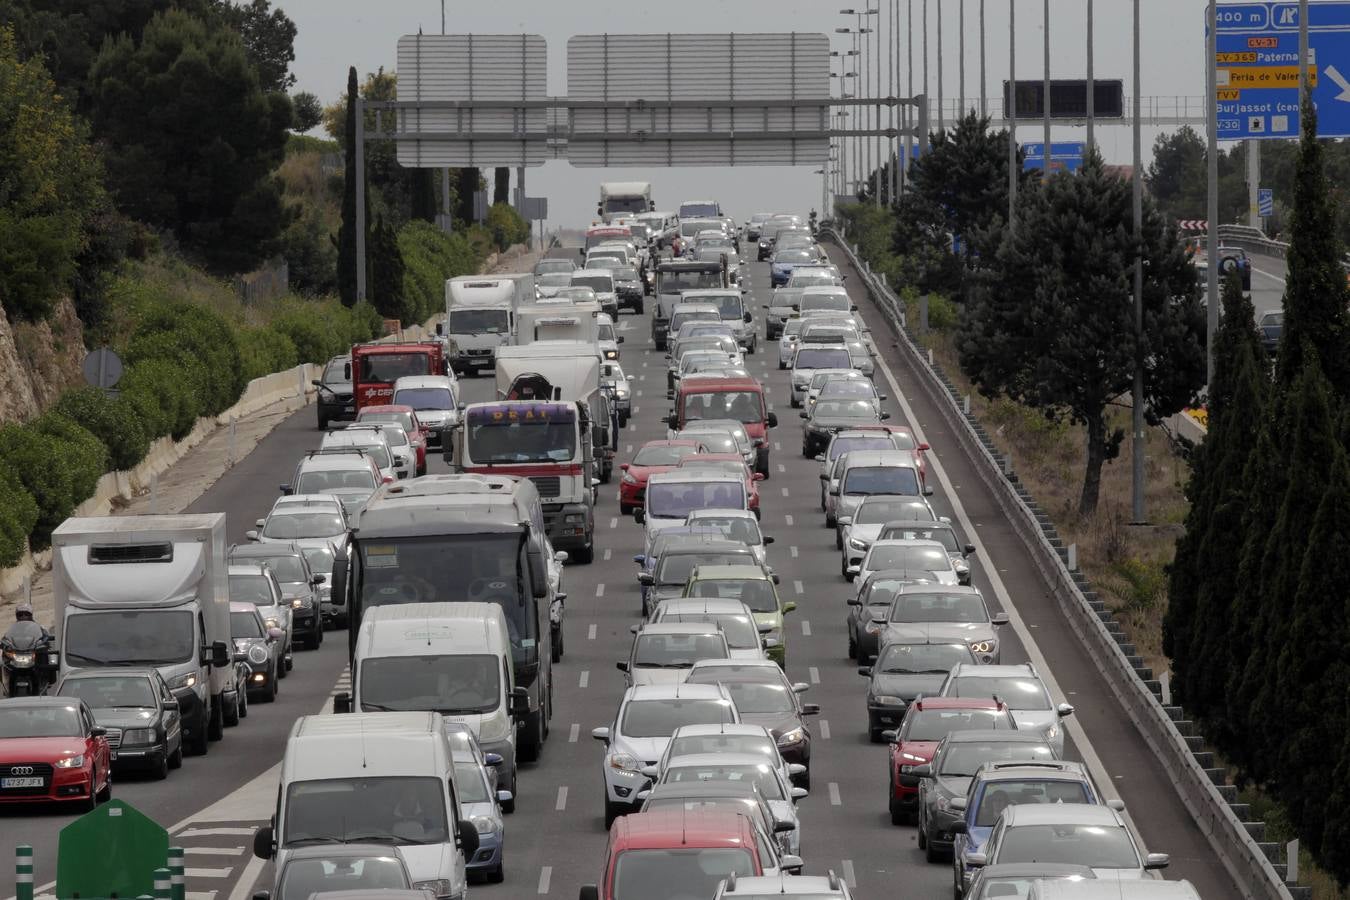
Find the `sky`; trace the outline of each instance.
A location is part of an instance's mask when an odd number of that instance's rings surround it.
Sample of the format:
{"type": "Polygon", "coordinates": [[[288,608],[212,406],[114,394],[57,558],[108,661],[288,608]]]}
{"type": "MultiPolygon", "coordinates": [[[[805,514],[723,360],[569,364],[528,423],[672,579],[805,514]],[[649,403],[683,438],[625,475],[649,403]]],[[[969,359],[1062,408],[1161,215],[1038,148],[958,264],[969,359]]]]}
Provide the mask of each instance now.
{"type": "MultiPolygon", "coordinates": [[[[856,27],[856,17],[840,15],[838,0],[692,0],[622,3],[611,0],[444,0],[447,33],[539,34],[549,48],[548,91],[551,96],[566,96],[566,42],[571,35],[685,32],[813,32],[830,34],[832,49],[849,50],[853,37],[833,33],[836,27],[856,27]]],[[[650,180],[658,209],[675,209],[684,198],[716,197],[728,213],[741,221],[758,211],[804,212],[821,204],[822,182],[814,167],[665,168],[635,169],[574,168],[559,160],[526,170],[527,195],[549,198],[550,227],[584,225],[594,214],[600,181],[650,180]]],[[[441,32],[441,0],[273,0],[296,22],[295,90],[311,91],[328,103],[341,96],[351,64],[361,73],[395,68],[397,40],[404,34],[441,32]]],[[[869,0],[879,11],[879,39],[900,31],[899,42],[883,40],[871,57],[887,67],[893,45],[900,96],[923,92],[923,7],[928,6],[928,93],[935,103],[938,93],[938,7],[942,16],[942,95],[949,110],[957,107],[963,34],[967,105],[979,104],[979,0],[869,0]],[[913,63],[913,89],[900,70],[913,63]],[[965,29],[959,29],[960,8],[965,7],[965,29]],[[906,25],[910,8],[914,23],[912,35],[906,25]]],[[[1141,94],[1170,108],[1179,102],[1197,111],[1204,92],[1204,0],[1141,0],[1141,94]]],[[[1038,79],[1044,75],[1044,0],[985,0],[986,86],[992,104],[1008,74],[1009,3],[1016,3],[1015,53],[1018,79],[1038,79]]],[[[1094,0],[1094,77],[1122,79],[1130,96],[1132,4],[1129,0],[1094,0]]],[[[1082,78],[1086,73],[1086,0],[1048,0],[1051,78],[1082,78]]],[[[1133,152],[1128,120],[1123,124],[1097,123],[1096,140],[1107,162],[1129,164],[1133,152]]],[[[1146,127],[1142,131],[1142,150],[1146,166],[1154,138],[1178,126],[1146,127]]],[[[1053,141],[1083,140],[1083,127],[1052,127],[1053,141]]],[[[1019,141],[1041,141],[1040,121],[1018,125],[1019,141]]],[[[1192,127],[1203,134],[1203,120],[1192,127]]]]}

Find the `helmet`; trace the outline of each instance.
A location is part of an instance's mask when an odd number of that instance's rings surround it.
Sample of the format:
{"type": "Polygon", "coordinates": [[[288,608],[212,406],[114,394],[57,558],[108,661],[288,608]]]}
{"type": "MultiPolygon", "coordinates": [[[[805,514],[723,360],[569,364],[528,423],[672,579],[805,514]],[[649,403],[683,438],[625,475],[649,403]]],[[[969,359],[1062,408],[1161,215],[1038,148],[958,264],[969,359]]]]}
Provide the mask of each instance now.
{"type": "Polygon", "coordinates": [[[33,617],[33,609],[31,604],[25,602],[18,605],[15,610],[16,619],[26,619],[31,620],[33,617]]]}

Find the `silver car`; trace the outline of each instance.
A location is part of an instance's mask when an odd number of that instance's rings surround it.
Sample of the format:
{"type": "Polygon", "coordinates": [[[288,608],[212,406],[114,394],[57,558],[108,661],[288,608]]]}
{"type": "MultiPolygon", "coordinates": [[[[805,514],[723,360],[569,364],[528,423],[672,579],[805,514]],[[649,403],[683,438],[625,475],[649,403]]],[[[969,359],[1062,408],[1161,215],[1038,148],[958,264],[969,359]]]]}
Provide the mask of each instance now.
{"type": "Polygon", "coordinates": [[[1109,805],[1057,803],[1053,804],[1014,804],[1005,809],[991,834],[983,854],[968,854],[967,864],[972,867],[988,864],[1027,862],[1054,856],[1054,845],[1068,844],[1079,848],[1079,858],[1092,861],[1090,865],[1098,879],[1125,881],[1146,879],[1149,871],[1168,867],[1169,855],[1160,853],[1144,853],[1136,842],[1121,813],[1109,805]]]}
{"type": "Polygon", "coordinates": [[[272,570],[264,564],[252,563],[232,564],[228,566],[228,582],[231,602],[252,603],[264,621],[265,628],[279,628],[283,633],[281,640],[282,665],[278,669],[277,677],[282,678],[293,668],[292,643],[292,612],[290,604],[283,599],[281,588],[272,570]]]}
{"type": "Polygon", "coordinates": [[[716,528],[732,540],[743,543],[754,552],[755,561],[763,566],[767,566],[767,545],[773,543],[775,539],[762,533],[759,520],[752,511],[743,509],[703,509],[689,512],[684,523],[689,526],[700,526],[716,528]]]}
{"type": "Polygon", "coordinates": [[[959,579],[946,549],[938,541],[912,540],[887,540],[874,542],[858,566],[849,566],[845,573],[847,581],[859,576],[864,578],[872,572],[898,570],[923,573],[927,579],[943,585],[959,585],[959,579]]]}
{"type": "Polygon", "coordinates": [[[1020,730],[1038,730],[1044,733],[1058,756],[1062,756],[1064,745],[1064,729],[1061,720],[1073,714],[1075,707],[1066,703],[1054,704],[1048,690],[1031,663],[1012,665],[976,665],[960,664],[952,670],[938,695],[950,697],[984,697],[997,696],[1007,704],[1020,730]]]}
{"type": "Polygon", "coordinates": [[[990,613],[980,591],[968,586],[942,586],[931,584],[898,586],[879,639],[881,644],[893,641],[913,642],[920,635],[926,635],[933,639],[957,639],[969,646],[979,664],[998,665],[1001,657],[1001,647],[997,629],[1010,621],[1006,613],[990,613]]]}

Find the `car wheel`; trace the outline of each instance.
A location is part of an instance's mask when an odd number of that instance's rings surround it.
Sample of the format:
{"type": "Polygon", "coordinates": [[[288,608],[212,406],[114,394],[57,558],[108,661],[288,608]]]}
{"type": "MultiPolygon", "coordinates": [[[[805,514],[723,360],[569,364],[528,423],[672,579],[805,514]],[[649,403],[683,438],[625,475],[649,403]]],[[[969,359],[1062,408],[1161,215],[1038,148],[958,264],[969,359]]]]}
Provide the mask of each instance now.
{"type": "Polygon", "coordinates": [[[285,672],[289,673],[293,668],[293,656],[289,653],[285,656],[284,664],[285,672]]]}
{"type": "MultiPolygon", "coordinates": [[[[836,517],[828,512],[826,512],[824,519],[824,527],[831,529],[837,528],[837,521],[836,517]]],[[[836,549],[840,549],[838,546],[836,549]]]]}
{"type": "Polygon", "coordinates": [[[182,736],[180,731],[180,737],[178,745],[174,749],[172,753],[168,756],[167,764],[170,769],[177,769],[181,768],[183,760],[183,755],[182,736]]]}
{"type": "Polygon", "coordinates": [[[621,502],[619,505],[621,516],[631,516],[635,507],[629,504],[625,504],[621,502]]]}
{"type": "Polygon", "coordinates": [[[583,548],[571,552],[570,559],[575,561],[580,564],[587,565],[593,563],[594,557],[594,543],[589,543],[583,548]]]}
{"type": "Polygon", "coordinates": [[[486,877],[487,881],[491,883],[500,883],[504,881],[504,850],[499,859],[499,864],[487,872],[486,877]]]}
{"type": "Polygon", "coordinates": [[[207,738],[211,741],[218,741],[223,739],[225,723],[225,710],[222,704],[212,704],[207,727],[207,738]]]}
{"type": "Polygon", "coordinates": [[[76,804],[78,809],[83,813],[93,812],[97,807],[98,801],[98,797],[91,783],[89,796],[76,804]]]}
{"type": "Polygon", "coordinates": [[[848,643],[848,659],[857,659],[857,643],[854,630],[850,626],[849,630],[848,643]]]}
{"type": "Polygon", "coordinates": [[[239,699],[238,701],[239,719],[246,718],[248,714],[248,707],[247,688],[237,691],[239,699]]]}
{"type": "Polygon", "coordinates": [[[902,826],[908,824],[908,816],[894,795],[894,782],[890,780],[890,798],[888,803],[891,823],[894,826],[902,826]]]}
{"type": "Polygon", "coordinates": [[[561,630],[559,629],[553,634],[551,644],[551,660],[556,663],[561,661],[563,656],[563,650],[561,630]]]}
{"type": "Polygon", "coordinates": [[[163,780],[167,779],[169,771],[169,757],[167,743],[167,739],[162,752],[158,757],[151,771],[151,777],[155,780],[163,780]]]}
{"type": "Polygon", "coordinates": [[[925,857],[927,862],[932,863],[941,863],[943,854],[939,851],[931,840],[925,840],[925,857]]]}
{"type": "Polygon", "coordinates": [[[105,773],[105,782],[103,788],[96,793],[96,802],[106,802],[110,800],[112,796],[112,772],[110,767],[105,773]]]}
{"type": "Polygon", "coordinates": [[[319,415],[317,419],[317,428],[322,431],[327,429],[329,424],[329,419],[323,415],[319,415]]]}
{"type": "Polygon", "coordinates": [[[221,717],[222,727],[233,727],[239,724],[241,717],[241,702],[236,691],[236,699],[232,702],[221,701],[225,704],[221,711],[221,717]]]}
{"type": "MultiPolygon", "coordinates": [[[[919,814],[917,824],[917,845],[920,850],[926,850],[927,846],[927,839],[926,826],[922,814],[919,814]]],[[[921,809],[924,802],[921,796],[919,802],[921,809]]]]}
{"type": "Polygon", "coordinates": [[[606,831],[611,827],[615,819],[624,814],[628,811],[628,807],[624,804],[612,803],[606,798],[604,809],[604,818],[606,831]]]}

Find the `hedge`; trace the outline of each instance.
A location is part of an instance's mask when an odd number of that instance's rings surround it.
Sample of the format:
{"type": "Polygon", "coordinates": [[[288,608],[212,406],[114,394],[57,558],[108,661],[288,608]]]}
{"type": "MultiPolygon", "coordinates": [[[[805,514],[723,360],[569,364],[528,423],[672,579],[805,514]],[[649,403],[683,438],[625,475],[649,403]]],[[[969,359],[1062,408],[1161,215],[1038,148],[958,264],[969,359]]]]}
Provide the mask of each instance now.
{"type": "Polygon", "coordinates": [[[28,532],[30,546],[35,550],[42,550],[49,546],[51,533],[85,499],[92,494],[99,478],[106,468],[107,451],[92,434],[64,416],[49,412],[30,424],[0,426],[0,458],[4,459],[9,474],[19,482],[35,504],[37,514],[28,532]]]}
{"type": "Polygon", "coordinates": [[[405,324],[425,321],[444,308],[444,284],[448,278],[477,273],[490,250],[488,233],[478,225],[470,229],[471,238],[460,232],[448,235],[431,223],[414,219],[402,227],[398,234],[398,242],[405,266],[404,288],[408,320],[405,324]]]}
{"type": "Polygon", "coordinates": [[[26,540],[36,524],[39,510],[33,497],[14,473],[0,466],[0,567],[9,567],[17,564],[22,556],[26,540]]]}
{"type": "Polygon", "coordinates": [[[508,204],[499,203],[493,205],[488,211],[486,218],[486,225],[497,250],[503,252],[513,245],[527,242],[530,237],[530,224],[524,220],[516,210],[508,204]]]}
{"type": "Polygon", "coordinates": [[[113,399],[97,388],[85,386],[69,390],[60,397],[52,410],[80,424],[101,441],[108,451],[110,467],[115,470],[131,469],[143,460],[148,450],[149,440],[139,407],[119,399],[113,399]]]}

